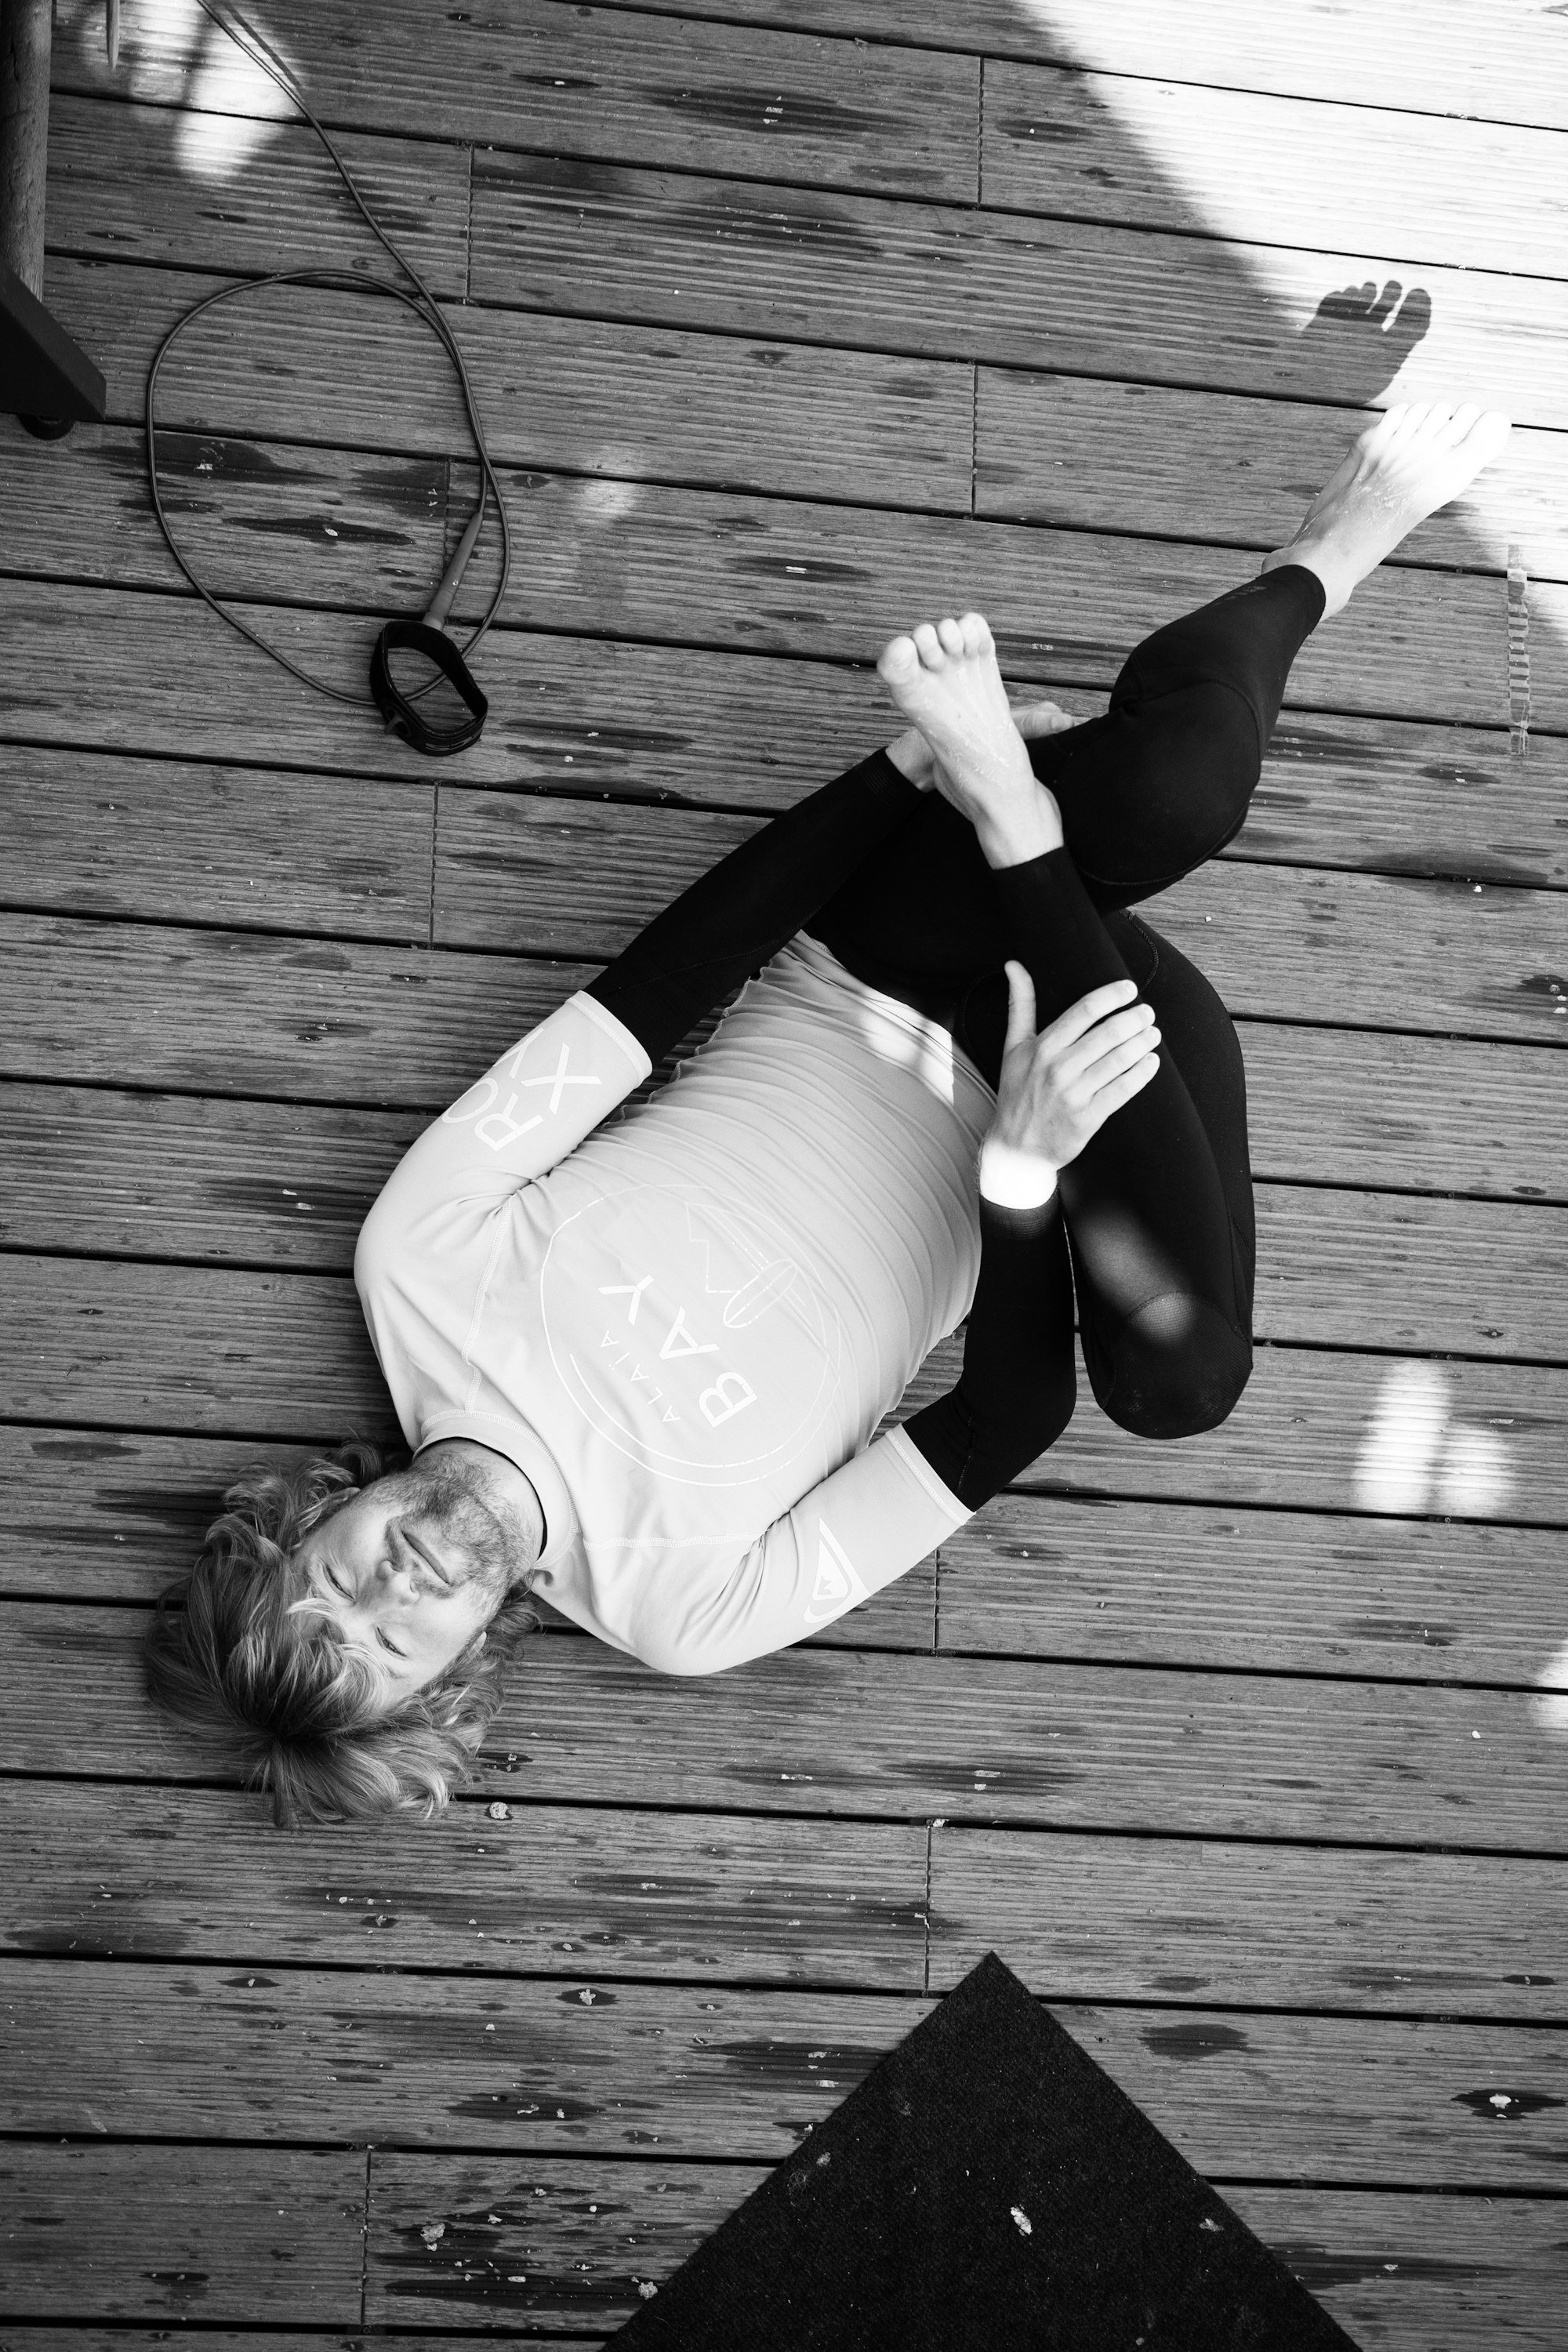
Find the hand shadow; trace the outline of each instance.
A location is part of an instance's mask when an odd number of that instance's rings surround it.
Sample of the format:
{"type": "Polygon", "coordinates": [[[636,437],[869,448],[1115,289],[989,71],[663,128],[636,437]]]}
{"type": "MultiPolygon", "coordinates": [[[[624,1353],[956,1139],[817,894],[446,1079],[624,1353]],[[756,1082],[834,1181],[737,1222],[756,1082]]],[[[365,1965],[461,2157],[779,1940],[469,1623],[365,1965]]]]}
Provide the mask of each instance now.
{"type": "Polygon", "coordinates": [[[1313,383],[1321,383],[1331,397],[1364,406],[1389,386],[1410,352],[1430,330],[1432,299],[1422,287],[1405,291],[1399,281],[1391,280],[1380,289],[1373,280],[1326,293],[1301,336],[1313,383]]]}

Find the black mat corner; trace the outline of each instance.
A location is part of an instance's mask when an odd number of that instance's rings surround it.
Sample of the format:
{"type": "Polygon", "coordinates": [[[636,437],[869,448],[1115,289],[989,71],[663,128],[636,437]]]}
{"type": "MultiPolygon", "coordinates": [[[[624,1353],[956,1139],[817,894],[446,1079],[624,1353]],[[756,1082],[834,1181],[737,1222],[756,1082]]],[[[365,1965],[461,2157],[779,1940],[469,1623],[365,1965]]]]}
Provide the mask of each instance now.
{"type": "Polygon", "coordinates": [[[863,2082],[613,2338],[618,2352],[1355,2352],[1349,2337],[993,1953],[863,2082]]]}

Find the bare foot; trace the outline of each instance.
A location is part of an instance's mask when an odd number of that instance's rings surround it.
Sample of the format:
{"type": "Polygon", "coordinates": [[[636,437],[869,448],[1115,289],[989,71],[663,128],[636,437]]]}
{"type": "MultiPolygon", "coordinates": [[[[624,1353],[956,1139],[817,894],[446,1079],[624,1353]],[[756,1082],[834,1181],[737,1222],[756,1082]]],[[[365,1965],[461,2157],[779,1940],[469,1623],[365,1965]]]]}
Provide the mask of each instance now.
{"type": "MultiPolygon", "coordinates": [[[[886,746],[887,755],[902,774],[922,793],[936,789],[942,773],[932,750],[918,728],[910,727],[886,746]]],[[[1020,700],[1009,698],[1012,719],[1026,743],[1071,729],[1081,721],[1048,699],[1020,700]]]]}
{"type": "Polygon", "coordinates": [[[991,633],[982,615],[971,612],[960,621],[948,617],[890,641],[879,659],[879,672],[900,710],[911,720],[935,757],[937,787],[974,823],[984,853],[994,865],[1014,864],[1061,845],[1060,822],[1054,797],[1036,780],[998,669],[991,633]]]}
{"type": "Polygon", "coordinates": [[[1510,419],[1500,412],[1436,404],[1394,406],[1360,436],[1314,502],[1290,543],[1264,559],[1263,572],[1291,563],[1310,569],[1324,584],[1327,617],[1342,609],[1354,587],[1384,560],[1419,521],[1461,495],[1482,468],[1500,454],[1510,432],[1510,419]]]}

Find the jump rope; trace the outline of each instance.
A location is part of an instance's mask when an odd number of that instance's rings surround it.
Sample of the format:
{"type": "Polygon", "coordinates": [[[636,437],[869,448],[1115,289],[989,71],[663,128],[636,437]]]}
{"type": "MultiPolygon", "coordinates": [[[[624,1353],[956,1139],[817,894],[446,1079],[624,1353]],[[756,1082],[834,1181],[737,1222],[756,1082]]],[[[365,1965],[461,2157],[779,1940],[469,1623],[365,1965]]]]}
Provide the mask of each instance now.
{"type": "MultiPolygon", "coordinates": [[[[330,270],[282,271],[225,288],[195,303],[174,323],[154,354],[147,382],[145,416],[149,488],[154,514],[175,562],[195,591],[221,620],[304,685],[341,703],[377,709],[386,726],[421,752],[437,756],[465,750],[479,740],[489,701],[472,676],[467,661],[489,630],[503,601],[510,575],[510,542],[507,513],[467,368],[453,331],[423,278],[373,214],[336,144],[310,105],[292,68],[236,8],[197,0],[204,13],[285,95],[315,131],[364,222],[408,282],[330,270]],[[174,538],[163,503],[158,468],[155,402],[161,370],[178,340],[204,311],[277,285],[300,285],[331,291],[362,293],[367,287],[399,301],[436,334],[451,362],[461,393],[480,476],[479,502],[421,619],[390,621],[380,630],[371,656],[368,695],[334,685],[295,662],[223,604],[203,582],[174,538]],[[459,646],[444,627],[494,497],[501,552],[498,582],[481,617],[459,646]],[[420,709],[420,701],[445,680],[462,708],[456,717],[420,709]],[[400,685],[393,659],[399,655],[430,664],[435,673],[418,686],[400,685]]],[[[406,678],[409,662],[397,664],[406,678]]]]}

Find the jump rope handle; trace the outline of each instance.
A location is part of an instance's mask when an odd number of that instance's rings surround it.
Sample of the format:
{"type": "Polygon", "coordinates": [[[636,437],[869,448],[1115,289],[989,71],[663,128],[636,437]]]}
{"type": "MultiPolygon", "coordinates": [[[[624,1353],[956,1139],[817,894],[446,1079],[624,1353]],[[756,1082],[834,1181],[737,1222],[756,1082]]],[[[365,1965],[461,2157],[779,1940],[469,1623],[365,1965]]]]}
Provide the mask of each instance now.
{"type": "Polygon", "coordinates": [[[371,658],[370,680],[373,696],[388,730],[397,732],[415,749],[436,757],[467,749],[479,740],[489,709],[488,700],[443,627],[473,551],[483,520],[483,504],[474,511],[421,621],[389,622],[379,633],[371,658]],[[419,710],[416,698],[402,693],[393,678],[389,656],[397,651],[417,654],[434,665],[454,689],[470,715],[466,721],[431,724],[419,710]]]}

